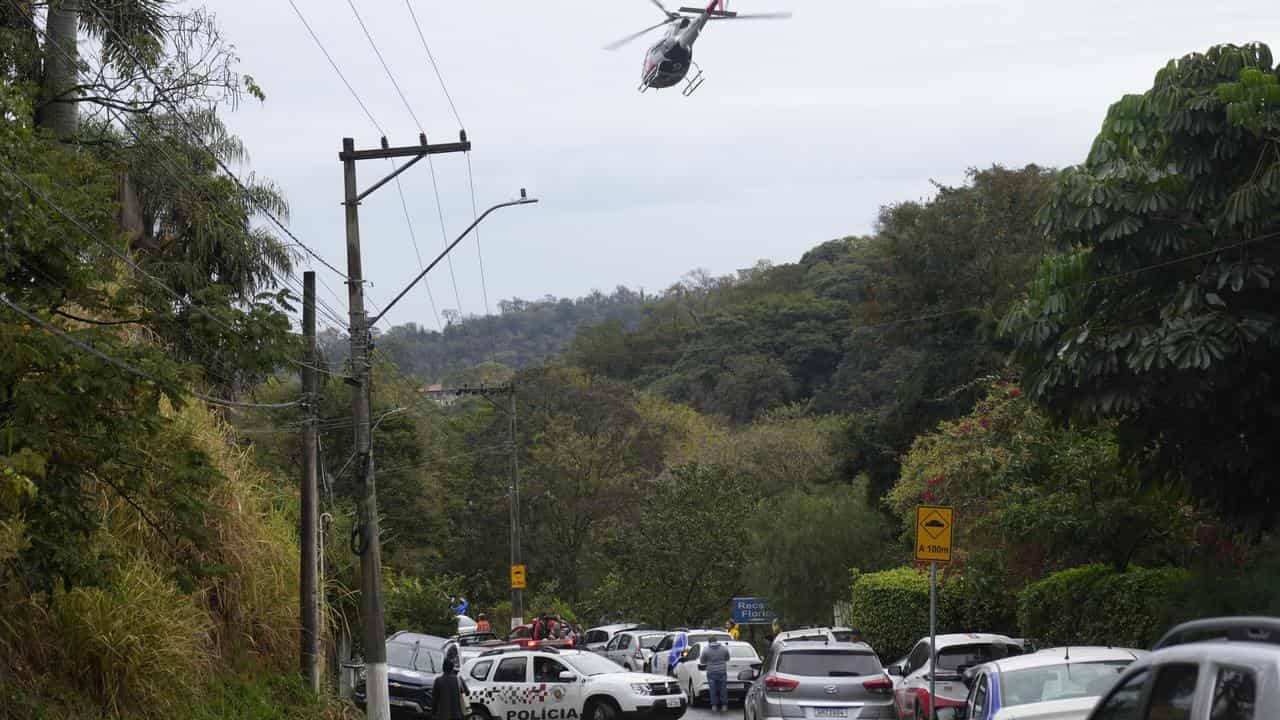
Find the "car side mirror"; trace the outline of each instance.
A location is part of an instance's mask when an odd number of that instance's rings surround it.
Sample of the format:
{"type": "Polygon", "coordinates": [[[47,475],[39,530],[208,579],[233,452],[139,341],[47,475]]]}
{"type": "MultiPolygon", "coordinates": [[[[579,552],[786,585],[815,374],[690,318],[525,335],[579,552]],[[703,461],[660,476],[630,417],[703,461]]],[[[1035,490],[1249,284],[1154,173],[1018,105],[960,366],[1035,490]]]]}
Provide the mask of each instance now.
{"type": "Polygon", "coordinates": [[[758,677],[759,669],[751,668],[740,670],[737,676],[737,680],[746,682],[755,680],[758,677]]]}
{"type": "Polygon", "coordinates": [[[571,682],[576,681],[578,677],[577,673],[570,671],[566,670],[559,673],[559,680],[563,682],[571,682]]]}
{"type": "Polygon", "coordinates": [[[896,677],[902,677],[905,675],[903,667],[898,664],[894,664],[887,667],[886,671],[888,675],[896,677]]]}

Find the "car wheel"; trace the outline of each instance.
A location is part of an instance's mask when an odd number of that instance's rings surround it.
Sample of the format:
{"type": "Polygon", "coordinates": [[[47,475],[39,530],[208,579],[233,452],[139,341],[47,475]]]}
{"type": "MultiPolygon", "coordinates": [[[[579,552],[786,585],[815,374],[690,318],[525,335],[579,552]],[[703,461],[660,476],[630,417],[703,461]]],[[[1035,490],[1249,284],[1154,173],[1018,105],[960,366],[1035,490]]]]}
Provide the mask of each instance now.
{"type": "Polygon", "coordinates": [[[919,703],[916,703],[914,710],[914,720],[925,720],[925,716],[919,703]]]}
{"type": "Polygon", "coordinates": [[[688,687],[688,693],[689,701],[691,706],[696,706],[698,703],[697,697],[694,693],[694,690],[692,680],[690,680],[688,687]]]}
{"type": "Polygon", "coordinates": [[[584,710],[584,720],[618,720],[620,714],[617,707],[610,700],[604,699],[592,700],[584,710]]]}
{"type": "Polygon", "coordinates": [[[492,720],[492,717],[486,707],[482,705],[477,704],[472,706],[472,714],[471,716],[472,720],[492,720]]]}

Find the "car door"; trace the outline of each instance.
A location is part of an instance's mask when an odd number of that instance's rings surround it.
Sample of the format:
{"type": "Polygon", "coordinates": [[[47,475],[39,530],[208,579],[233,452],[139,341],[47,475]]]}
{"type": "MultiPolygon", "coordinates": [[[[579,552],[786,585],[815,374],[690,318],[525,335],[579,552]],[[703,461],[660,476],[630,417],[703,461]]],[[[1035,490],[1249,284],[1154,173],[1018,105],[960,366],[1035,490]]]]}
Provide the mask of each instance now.
{"type": "Polygon", "coordinates": [[[578,673],[558,659],[550,655],[537,654],[532,657],[533,683],[529,699],[530,704],[528,709],[535,711],[535,715],[551,720],[568,718],[570,708],[580,717],[583,700],[583,687],[578,673]],[[572,675],[572,680],[561,676],[565,673],[572,675]],[[547,711],[539,715],[538,711],[547,711]]]}
{"type": "Polygon", "coordinates": [[[922,682],[922,670],[929,660],[929,644],[927,640],[920,640],[908,655],[906,665],[903,669],[903,676],[902,680],[895,689],[895,704],[900,717],[914,717],[914,713],[917,694],[922,689],[927,693],[926,683],[922,682]]]}
{"type": "Polygon", "coordinates": [[[771,647],[767,652],[758,671],[748,687],[746,698],[744,702],[744,720],[755,720],[763,715],[763,697],[765,690],[763,678],[771,671],[776,654],[771,647]]]}
{"type": "Polygon", "coordinates": [[[501,657],[493,675],[490,690],[491,698],[484,703],[494,718],[506,718],[510,712],[524,709],[523,697],[529,687],[529,655],[521,654],[501,657]]]}
{"type": "Polygon", "coordinates": [[[602,654],[608,659],[618,663],[618,652],[619,646],[626,635],[620,633],[613,636],[606,645],[602,654]]]}
{"type": "Polygon", "coordinates": [[[1143,720],[1143,706],[1152,674],[1150,668],[1142,668],[1129,674],[1120,680],[1110,693],[1101,700],[1089,716],[1090,720],[1143,720]]]}
{"type": "Polygon", "coordinates": [[[989,684],[992,676],[987,673],[980,673],[973,681],[966,703],[964,716],[966,720],[986,720],[991,709],[991,693],[989,684]]]}
{"type": "Polygon", "coordinates": [[[654,653],[649,662],[648,672],[658,674],[656,673],[665,674],[665,670],[661,670],[668,654],[674,642],[675,634],[667,634],[656,647],[654,653]]]}
{"type": "Polygon", "coordinates": [[[615,650],[614,655],[611,659],[616,663],[622,666],[633,669],[641,669],[632,660],[629,656],[633,652],[632,648],[637,642],[637,637],[627,634],[622,634],[618,636],[618,643],[615,650]]]}
{"type": "Polygon", "coordinates": [[[703,645],[699,643],[691,646],[676,665],[675,673],[681,687],[689,696],[691,702],[693,702],[699,686],[703,681],[703,673],[698,666],[703,645]]]}

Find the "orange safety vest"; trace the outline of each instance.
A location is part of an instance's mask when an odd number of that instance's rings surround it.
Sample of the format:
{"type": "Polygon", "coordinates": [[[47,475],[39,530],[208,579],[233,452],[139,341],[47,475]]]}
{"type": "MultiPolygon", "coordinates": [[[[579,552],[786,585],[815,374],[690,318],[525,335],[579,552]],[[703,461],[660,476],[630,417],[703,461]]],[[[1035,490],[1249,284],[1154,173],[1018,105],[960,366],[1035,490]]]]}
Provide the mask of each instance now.
{"type": "Polygon", "coordinates": [[[491,632],[491,625],[487,619],[482,619],[477,622],[477,632],[491,632]]]}

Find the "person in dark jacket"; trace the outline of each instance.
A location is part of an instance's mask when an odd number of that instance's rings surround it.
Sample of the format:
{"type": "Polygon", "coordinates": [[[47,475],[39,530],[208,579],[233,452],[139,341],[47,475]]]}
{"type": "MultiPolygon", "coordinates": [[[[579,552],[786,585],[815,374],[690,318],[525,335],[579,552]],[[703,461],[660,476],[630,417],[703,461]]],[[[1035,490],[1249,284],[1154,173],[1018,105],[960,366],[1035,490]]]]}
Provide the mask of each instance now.
{"type": "Polygon", "coordinates": [[[445,658],[443,672],[435,679],[432,690],[433,716],[436,720],[464,720],[468,706],[466,698],[467,689],[465,683],[459,678],[456,658],[451,655],[445,658]]]}

